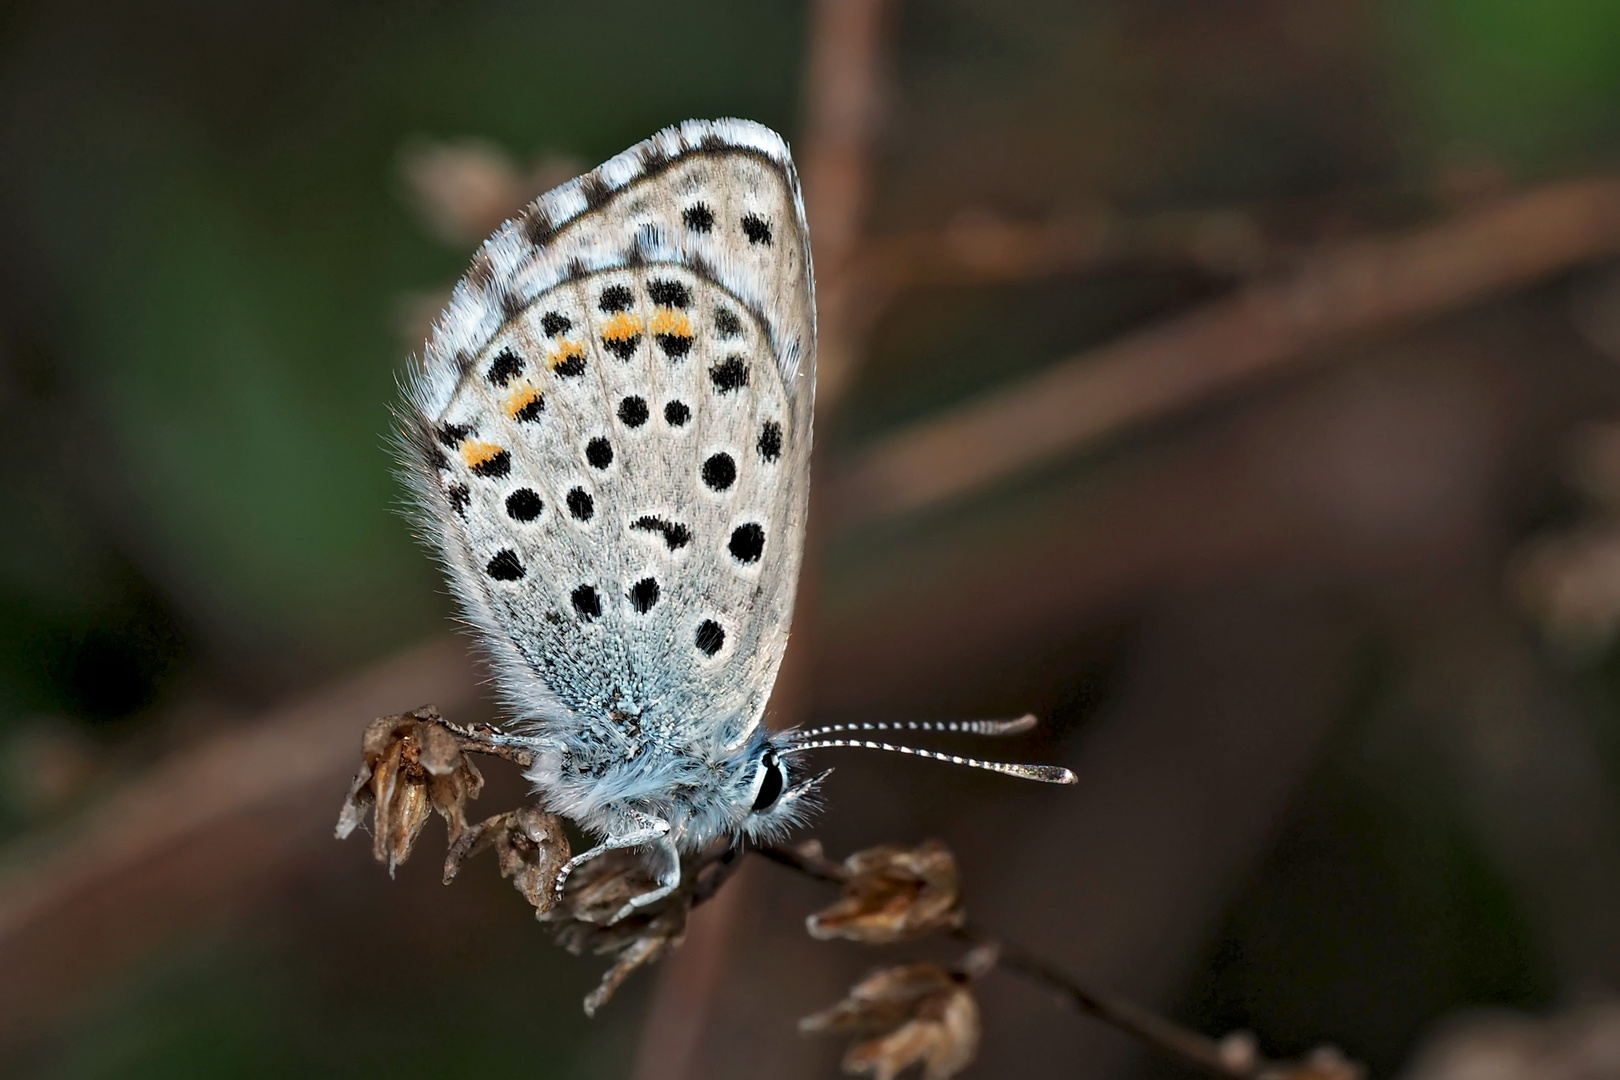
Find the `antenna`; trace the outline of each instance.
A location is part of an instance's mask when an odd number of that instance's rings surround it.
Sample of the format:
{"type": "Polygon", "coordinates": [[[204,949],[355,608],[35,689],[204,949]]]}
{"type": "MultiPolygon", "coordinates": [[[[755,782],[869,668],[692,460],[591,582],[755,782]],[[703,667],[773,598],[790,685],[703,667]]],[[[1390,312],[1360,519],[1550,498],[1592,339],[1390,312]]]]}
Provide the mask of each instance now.
{"type": "Polygon", "coordinates": [[[932,721],[882,721],[834,724],[789,733],[795,742],[810,740],[821,736],[843,732],[902,730],[947,733],[959,733],[997,737],[1021,734],[1032,730],[1038,722],[1033,713],[1011,720],[932,721]]]}
{"type": "Polygon", "coordinates": [[[1070,770],[1057,766],[1035,765],[995,762],[946,754],[908,746],[862,740],[842,739],[828,739],[796,742],[783,749],[782,753],[795,753],[808,750],[837,747],[856,747],[907,754],[985,770],[1020,778],[1055,784],[1075,784],[1079,780],[1070,770]]]}

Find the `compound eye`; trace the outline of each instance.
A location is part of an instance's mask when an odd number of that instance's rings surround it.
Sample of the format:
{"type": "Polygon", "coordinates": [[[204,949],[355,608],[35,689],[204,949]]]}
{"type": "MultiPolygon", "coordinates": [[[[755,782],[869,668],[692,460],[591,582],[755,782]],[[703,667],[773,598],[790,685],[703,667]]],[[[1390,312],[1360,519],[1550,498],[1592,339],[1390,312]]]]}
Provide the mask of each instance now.
{"type": "Polygon", "coordinates": [[[786,783],[783,769],[773,751],[767,751],[761,761],[760,768],[761,774],[755,798],[751,810],[756,813],[771,808],[785,789],[786,783]]]}

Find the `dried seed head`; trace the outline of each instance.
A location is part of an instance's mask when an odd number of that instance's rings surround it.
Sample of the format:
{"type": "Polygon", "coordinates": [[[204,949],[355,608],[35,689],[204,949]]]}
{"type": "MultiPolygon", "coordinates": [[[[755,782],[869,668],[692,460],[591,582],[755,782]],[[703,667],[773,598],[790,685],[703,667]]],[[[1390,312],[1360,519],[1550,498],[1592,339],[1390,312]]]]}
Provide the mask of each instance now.
{"type": "Polygon", "coordinates": [[[683,888],[662,902],[613,922],[630,898],[651,890],[656,884],[637,851],[629,849],[609,852],[580,866],[567,880],[561,902],[549,911],[540,913],[541,920],[557,926],[556,940],[572,953],[615,954],[615,960],[598,985],[584,1000],[584,1011],[591,1016],[606,1003],[634,970],[657,961],[683,937],[692,894],[683,888]]]}
{"type": "Polygon", "coordinates": [[[447,852],[444,870],[445,884],[453,880],[465,860],[493,846],[502,877],[513,879],[514,886],[536,909],[536,918],[546,914],[553,906],[555,881],[560,869],[570,859],[571,849],[561,819],[536,807],[526,807],[489,818],[464,830],[447,852]]]}
{"type": "Polygon", "coordinates": [[[606,926],[631,898],[646,893],[657,887],[656,878],[647,870],[640,851],[632,848],[613,850],[580,865],[568,878],[558,913],[560,917],[593,925],[606,926]]]}
{"type": "Polygon", "coordinates": [[[437,811],[447,822],[452,846],[466,829],[465,804],[482,790],[482,776],[460,749],[455,736],[443,726],[435,707],[425,706],[410,713],[376,719],[368,727],[362,741],[364,763],[354,779],[340,815],[336,833],[340,839],[348,836],[361,822],[368,807],[373,811],[374,857],[387,864],[391,875],[407,858],[431,811],[437,811]]]}
{"type": "Polygon", "coordinates": [[[686,907],[676,907],[665,911],[644,924],[639,931],[618,949],[614,963],[602,977],[597,987],[582,1001],[586,1016],[593,1016],[600,1007],[607,1003],[629,975],[638,968],[656,962],[671,948],[679,944],[684,935],[687,912],[686,907]]]}
{"type": "Polygon", "coordinates": [[[844,938],[870,944],[885,944],[913,939],[941,929],[953,929],[962,925],[964,918],[954,857],[945,845],[933,839],[913,848],[890,844],[857,852],[846,859],[843,865],[849,877],[840,900],[806,920],[810,935],[821,939],[844,938]]]}
{"type": "Polygon", "coordinates": [[[926,1080],[946,1080],[972,1062],[980,1036],[977,1005],[965,981],[932,964],[914,964],[878,971],[852,988],[848,996],[830,1009],[800,1020],[800,1031],[806,1034],[856,1031],[881,1033],[878,1037],[855,1044],[846,1054],[842,1066],[851,1074],[870,1073],[879,1080],[891,1080],[910,1065],[922,1063],[926,1080]]]}

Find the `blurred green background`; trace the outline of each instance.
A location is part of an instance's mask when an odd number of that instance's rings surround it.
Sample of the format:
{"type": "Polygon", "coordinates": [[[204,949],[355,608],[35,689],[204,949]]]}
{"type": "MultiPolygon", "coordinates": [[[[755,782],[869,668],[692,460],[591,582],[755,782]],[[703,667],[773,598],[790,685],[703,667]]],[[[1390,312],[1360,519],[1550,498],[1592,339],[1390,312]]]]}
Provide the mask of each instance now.
{"type": "MultiPolygon", "coordinates": [[[[304,0],[132,4],[66,0],[0,7],[0,456],[0,835],[19,841],[92,797],[71,782],[45,783],[40,747],[89,747],[144,762],[204,731],[192,717],[253,711],[442,632],[450,612],[438,571],[410,535],[387,444],[413,308],[454,281],[471,248],[437,238],[413,205],[403,167],[412,146],[476,137],[522,165],[567,156],[588,166],[685,117],[749,116],[796,138],[804,120],[809,3],[315,3],[304,0]]],[[[923,0],[895,5],[870,233],[939,227],[963,207],[990,206],[1014,218],[1106,204],[1128,214],[1257,206],[1317,231],[1307,241],[1431,220],[1473,193],[1613,170],[1620,148],[1620,5],[1610,0],[1302,0],[1244,3],[923,0]]],[[[219,925],[131,964],[82,1000],[25,1060],[37,1076],[623,1075],[650,979],[588,1028],[575,1004],[597,965],[567,960],[533,930],[500,882],[466,880],[439,892],[426,865],[400,901],[358,850],[320,886],[266,885],[276,919],[219,925]],[[465,893],[511,916],[460,944],[429,947],[394,971],[333,973],[350,934],[409,933],[387,907],[477,915],[465,893]]],[[[1392,735],[1410,714],[1408,642],[1386,636],[1367,653],[1334,740],[1209,942],[1177,1008],[1206,1031],[1252,1026],[1284,1053],[1336,1036],[1388,1074],[1434,1018],[1462,1005],[1549,1006],[1563,991],[1547,939],[1455,807],[1464,801],[1392,735]],[[1356,982],[1386,1009],[1335,1010],[1336,988],[1356,982]]],[[[819,437],[831,461],[852,456],[888,431],[1229,287],[1218,275],[1141,269],[1013,288],[910,295],[874,335],[869,363],[819,437]]],[[[964,535],[1096,466],[1089,457],[933,519],[829,539],[827,605],[840,611],[945,529],[964,535]]],[[[1611,795],[1620,788],[1620,662],[1607,647],[1573,662],[1547,651],[1550,676],[1590,726],[1611,795]]],[[[1578,500],[1545,459],[1496,508],[1510,538],[1579,516],[1578,500]]],[[[1593,377],[1565,395],[1617,412],[1614,382],[1593,377]]],[[[1053,701],[1090,684],[1070,670],[1035,692],[1053,701]]],[[[1152,431],[1099,457],[1128,455],[1174,432],[1152,431]]],[[[1519,301],[1563,309],[1563,292],[1519,301]]]]}

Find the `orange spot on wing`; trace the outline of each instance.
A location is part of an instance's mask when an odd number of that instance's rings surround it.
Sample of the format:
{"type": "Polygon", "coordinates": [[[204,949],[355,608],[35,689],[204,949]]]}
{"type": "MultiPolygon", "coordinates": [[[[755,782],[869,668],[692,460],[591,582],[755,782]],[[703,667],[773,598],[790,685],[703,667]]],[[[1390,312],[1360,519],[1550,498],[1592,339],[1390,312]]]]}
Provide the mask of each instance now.
{"type": "Polygon", "coordinates": [[[558,350],[548,356],[548,366],[553,369],[573,359],[583,359],[585,351],[582,343],[571,341],[561,341],[558,350]]]}
{"type": "Polygon", "coordinates": [[[461,452],[467,466],[474,469],[493,459],[504,451],[501,447],[492,443],[476,440],[469,440],[462,445],[461,452]]]}
{"type": "Polygon", "coordinates": [[[542,397],[542,392],[536,387],[530,384],[523,384],[508,396],[504,404],[509,416],[516,419],[519,413],[534,402],[542,397]]]}
{"type": "Polygon", "coordinates": [[[610,317],[601,329],[601,336],[608,341],[617,341],[630,339],[640,334],[643,329],[643,322],[639,316],[628,312],[619,312],[610,317]]]}
{"type": "Polygon", "coordinates": [[[652,321],[651,328],[652,334],[681,337],[691,337],[693,333],[689,317],[684,313],[672,308],[665,307],[658,310],[652,321]]]}

